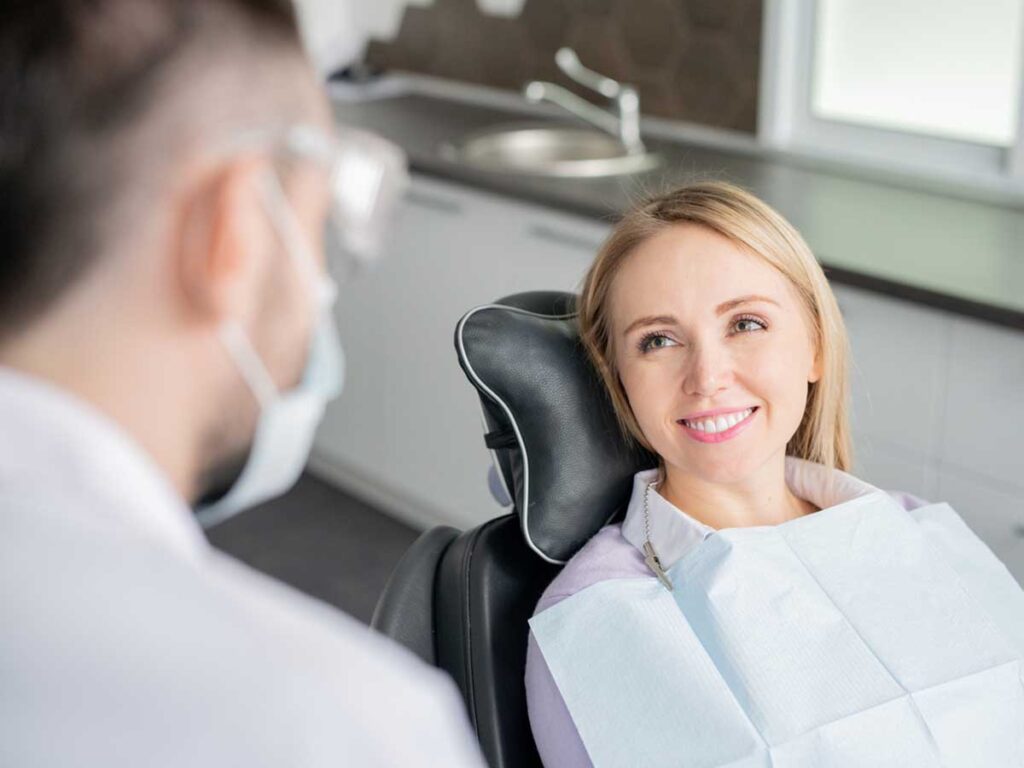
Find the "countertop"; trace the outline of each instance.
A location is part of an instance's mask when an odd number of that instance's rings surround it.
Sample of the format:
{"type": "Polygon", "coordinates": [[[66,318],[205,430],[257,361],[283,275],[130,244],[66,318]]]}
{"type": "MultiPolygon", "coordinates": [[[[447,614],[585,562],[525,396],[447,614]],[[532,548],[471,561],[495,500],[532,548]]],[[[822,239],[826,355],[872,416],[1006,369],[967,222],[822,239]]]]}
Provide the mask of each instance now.
{"type": "Polygon", "coordinates": [[[802,164],[672,140],[644,138],[649,148],[662,154],[666,160],[658,169],[635,176],[586,180],[537,178],[475,170],[441,157],[439,146],[472,131],[493,126],[538,121],[533,115],[517,115],[505,109],[415,92],[398,92],[393,95],[362,99],[334,98],[334,110],[340,123],[373,130],[405,147],[413,172],[454,181],[570,213],[612,221],[645,193],[699,179],[723,179],[745,187],[775,207],[799,229],[824,267],[830,279],[1024,331],[1024,209],[812,168],[802,164]]]}

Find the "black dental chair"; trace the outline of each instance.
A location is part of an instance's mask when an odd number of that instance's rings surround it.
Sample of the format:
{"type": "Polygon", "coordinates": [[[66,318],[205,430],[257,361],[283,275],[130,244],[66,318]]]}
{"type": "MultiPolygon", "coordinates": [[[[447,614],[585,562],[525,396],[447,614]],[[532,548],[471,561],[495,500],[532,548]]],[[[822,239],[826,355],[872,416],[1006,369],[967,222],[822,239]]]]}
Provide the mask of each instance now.
{"type": "Polygon", "coordinates": [[[500,477],[514,505],[513,511],[463,533],[444,525],[425,532],[405,554],[388,582],[373,616],[372,626],[452,675],[461,691],[484,754],[492,768],[521,768],[541,765],[529,728],[523,682],[529,620],[538,598],[562,566],[600,527],[619,518],[628,500],[634,472],[654,465],[651,456],[626,445],[601,382],[588,362],[578,337],[572,293],[533,292],[514,295],[468,312],[456,326],[455,342],[459,363],[480,396],[487,431],[483,442],[493,453],[500,477]]]}

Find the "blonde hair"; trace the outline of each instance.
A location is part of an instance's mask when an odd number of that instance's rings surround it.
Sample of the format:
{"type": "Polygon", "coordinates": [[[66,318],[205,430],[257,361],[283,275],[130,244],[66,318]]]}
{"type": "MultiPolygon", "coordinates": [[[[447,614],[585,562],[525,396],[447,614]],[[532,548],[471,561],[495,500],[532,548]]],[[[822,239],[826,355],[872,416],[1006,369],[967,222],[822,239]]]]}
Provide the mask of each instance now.
{"type": "Polygon", "coordinates": [[[770,206],[745,190],[726,182],[700,182],[649,198],[624,215],[600,249],[585,278],[578,307],[580,335],[589,356],[604,381],[623,431],[649,450],[653,450],[639,427],[615,365],[609,310],[610,289],[621,265],[633,250],[651,236],[673,225],[688,223],[707,227],[764,260],[788,279],[801,299],[821,363],[821,377],[809,385],[807,404],[802,421],[787,445],[785,453],[845,471],[852,465],[852,451],[847,404],[848,396],[848,342],[844,323],[834,295],[820,265],[797,230],[770,206]]]}

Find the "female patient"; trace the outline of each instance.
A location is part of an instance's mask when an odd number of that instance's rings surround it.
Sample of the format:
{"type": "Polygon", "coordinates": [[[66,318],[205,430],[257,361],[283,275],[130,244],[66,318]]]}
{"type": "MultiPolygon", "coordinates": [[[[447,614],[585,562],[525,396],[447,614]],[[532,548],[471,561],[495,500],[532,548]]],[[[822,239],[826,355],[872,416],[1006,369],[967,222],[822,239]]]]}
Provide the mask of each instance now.
{"type": "MultiPolygon", "coordinates": [[[[659,457],[659,468],[638,473],[623,523],[602,528],[570,561],[540,599],[532,625],[526,675],[530,722],[545,766],[580,766],[598,763],[581,722],[598,735],[604,729],[622,743],[623,756],[602,762],[629,765],[640,733],[623,732],[623,723],[648,721],[658,713],[643,710],[650,688],[640,684],[621,701],[603,701],[586,712],[570,707],[533,623],[556,605],[600,584],[640,579],[672,589],[669,570],[718,531],[783,524],[856,499],[881,497],[898,512],[928,507],[907,494],[885,494],[849,474],[851,451],[847,411],[847,338],[836,300],[818,263],[797,231],[769,206],[739,188],[723,183],[700,183],[652,199],[626,215],[601,249],[587,276],[580,301],[579,320],[582,339],[609,392],[624,431],[659,457]]],[[[647,648],[629,648],[609,666],[585,668],[574,686],[606,692],[601,680],[631,674],[642,665],[666,664],[664,681],[672,680],[671,661],[651,658],[647,648]]],[[[588,620],[602,638],[614,635],[643,613],[610,612],[588,620]]],[[[892,756],[914,765],[915,746],[894,739],[892,756]]],[[[1009,717],[1020,716],[1021,689],[1010,692],[1009,717]]],[[[685,755],[663,755],[665,764],[690,765],[685,755]]],[[[688,709],[694,723],[713,714],[688,709]]],[[[722,740],[743,739],[745,734],[724,732],[722,740]]],[[[855,692],[837,696],[839,702],[855,700],[855,692]]],[[[771,765],[769,760],[728,765],[771,765]]],[[[752,622],[760,606],[748,605],[752,622]]],[[[784,765],[806,765],[798,757],[784,765]]]]}

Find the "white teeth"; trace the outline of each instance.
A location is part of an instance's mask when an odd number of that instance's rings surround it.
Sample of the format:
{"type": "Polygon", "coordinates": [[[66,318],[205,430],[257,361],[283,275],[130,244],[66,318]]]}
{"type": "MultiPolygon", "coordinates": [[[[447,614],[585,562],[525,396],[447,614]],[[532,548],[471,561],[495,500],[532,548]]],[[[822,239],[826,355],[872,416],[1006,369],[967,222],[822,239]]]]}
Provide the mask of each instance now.
{"type": "Polygon", "coordinates": [[[712,434],[724,431],[733,427],[750,416],[753,411],[752,407],[741,412],[737,412],[711,419],[693,421],[683,420],[684,424],[692,429],[712,434]]]}

